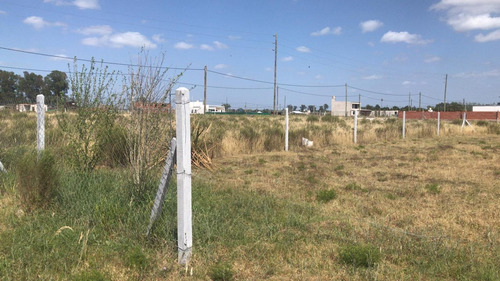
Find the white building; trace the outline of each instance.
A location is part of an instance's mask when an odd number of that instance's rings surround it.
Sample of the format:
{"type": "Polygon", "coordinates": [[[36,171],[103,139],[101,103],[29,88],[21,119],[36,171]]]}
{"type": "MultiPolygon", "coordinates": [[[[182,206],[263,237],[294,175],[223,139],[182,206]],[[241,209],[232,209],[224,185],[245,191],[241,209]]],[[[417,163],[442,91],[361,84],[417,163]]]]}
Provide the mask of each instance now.
{"type": "Polygon", "coordinates": [[[500,111],[500,105],[496,105],[498,106],[473,106],[472,109],[473,112],[496,112],[500,111]]]}
{"type": "MultiPolygon", "coordinates": [[[[336,101],[335,96],[332,96],[331,105],[331,115],[334,116],[345,116],[346,114],[346,101],[336,101]]],[[[347,101],[347,116],[354,116],[354,112],[361,109],[361,104],[358,102],[351,102],[347,101]]]]}
{"type": "MultiPolygon", "coordinates": [[[[17,104],[16,106],[16,110],[20,112],[36,112],[37,108],[37,104],[17,104]]],[[[44,105],[44,107],[45,113],[48,109],[47,105],[44,105]]]]}
{"type": "MultiPolygon", "coordinates": [[[[191,114],[204,114],[203,111],[203,102],[197,100],[197,101],[190,102],[190,108],[191,114]]],[[[207,103],[205,113],[212,113],[221,112],[225,112],[225,106],[209,105],[207,103]]]]}

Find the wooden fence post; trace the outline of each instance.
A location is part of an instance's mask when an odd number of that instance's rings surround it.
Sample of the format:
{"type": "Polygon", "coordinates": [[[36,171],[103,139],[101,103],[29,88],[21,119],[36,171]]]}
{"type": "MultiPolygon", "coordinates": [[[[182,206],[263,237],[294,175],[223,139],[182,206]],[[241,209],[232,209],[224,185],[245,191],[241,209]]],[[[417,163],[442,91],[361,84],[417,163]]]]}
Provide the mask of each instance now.
{"type": "Polygon", "coordinates": [[[43,152],[45,144],[45,112],[44,95],[41,95],[41,94],[36,96],[37,106],[36,104],[37,118],[37,150],[39,156],[42,152],[43,152]]]}
{"type": "Polygon", "coordinates": [[[288,106],[285,110],[285,151],[288,151],[289,145],[289,113],[288,106]]]}
{"type": "Polygon", "coordinates": [[[403,111],[403,118],[402,122],[403,120],[402,127],[402,138],[405,139],[405,133],[406,117],[406,111],[403,111]]]}
{"type": "Polygon", "coordinates": [[[354,121],[353,140],[356,145],[357,142],[357,130],[358,114],[358,110],[355,110],[354,113],[354,121]]]}
{"type": "Polygon", "coordinates": [[[441,135],[440,134],[440,112],[437,112],[437,136],[441,135]]]}
{"type": "Polygon", "coordinates": [[[190,97],[188,88],[181,87],[176,90],[176,125],[177,147],[177,212],[178,234],[178,262],[182,265],[188,265],[192,251],[192,212],[191,189],[191,144],[190,121],[190,97]]]}

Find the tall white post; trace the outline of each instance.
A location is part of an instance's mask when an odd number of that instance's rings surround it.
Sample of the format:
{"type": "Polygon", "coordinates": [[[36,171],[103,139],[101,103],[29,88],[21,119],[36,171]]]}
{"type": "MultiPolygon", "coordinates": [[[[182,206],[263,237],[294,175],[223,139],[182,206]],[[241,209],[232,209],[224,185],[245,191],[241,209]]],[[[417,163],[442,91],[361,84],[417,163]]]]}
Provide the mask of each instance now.
{"type": "Polygon", "coordinates": [[[406,111],[403,111],[403,116],[402,131],[402,138],[405,139],[405,133],[406,117],[406,111]]]}
{"type": "Polygon", "coordinates": [[[466,121],[466,112],[464,112],[463,115],[462,129],[464,129],[466,121]]]}
{"type": "Polygon", "coordinates": [[[176,125],[177,147],[177,208],[178,238],[178,262],[182,265],[188,264],[191,256],[192,246],[192,212],[191,189],[191,144],[190,121],[190,104],[189,89],[182,87],[176,90],[176,125]]]}
{"type": "Polygon", "coordinates": [[[288,151],[289,143],[289,117],[288,106],[285,110],[285,151],[288,151]]]}
{"type": "Polygon", "coordinates": [[[353,140],[356,145],[357,141],[357,131],[358,115],[358,110],[355,110],[354,113],[354,129],[353,131],[354,135],[353,140]]]}
{"type": "Polygon", "coordinates": [[[440,132],[440,112],[438,112],[437,115],[437,136],[439,136],[440,132]]]}
{"type": "Polygon", "coordinates": [[[37,106],[36,104],[37,118],[37,151],[39,155],[44,150],[45,142],[45,112],[44,95],[41,95],[41,94],[36,96],[37,106]]]}

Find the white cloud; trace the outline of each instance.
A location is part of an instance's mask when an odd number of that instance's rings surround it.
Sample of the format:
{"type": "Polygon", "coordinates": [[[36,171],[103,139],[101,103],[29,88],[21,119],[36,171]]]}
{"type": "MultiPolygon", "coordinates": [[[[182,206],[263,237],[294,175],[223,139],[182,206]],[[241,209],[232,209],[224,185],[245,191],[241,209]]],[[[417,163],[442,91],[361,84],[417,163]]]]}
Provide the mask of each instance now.
{"type": "Polygon", "coordinates": [[[57,54],[53,57],[51,57],[48,59],[55,61],[66,60],[71,59],[73,59],[64,54],[57,54]]]}
{"type": "Polygon", "coordinates": [[[383,24],[381,21],[375,20],[369,20],[367,21],[359,23],[362,30],[362,33],[372,32],[383,26],[383,24]]]}
{"type": "Polygon", "coordinates": [[[194,48],[195,47],[191,44],[184,42],[179,42],[175,44],[174,47],[176,49],[182,50],[186,50],[194,48]]]}
{"type": "Polygon", "coordinates": [[[475,36],[475,38],[474,38],[476,42],[482,42],[480,43],[486,42],[500,40],[500,29],[485,35],[484,35],[481,33],[475,36]]]}
{"type": "Polygon", "coordinates": [[[32,25],[35,29],[39,30],[44,28],[47,27],[55,26],[58,27],[64,27],[68,26],[64,23],[60,22],[51,22],[45,21],[42,17],[34,16],[30,16],[23,20],[23,23],[30,25],[32,25]]]}
{"type": "Polygon", "coordinates": [[[270,72],[274,70],[270,67],[266,67],[265,70],[266,72],[270,72]]]}
{"type": "Polygon", "coordinates": [[[238,40],[242,38],[241,36],[237,36],[229,35],[228,38],[230,40],[238,40]]]}
{"type": "Polygon", "coordinates": [[[156,48],[158,46],[152,42],[142,34],[138,32],[126,32],[122,33],[118,33],[114,34],[109,37],[109,42],[115,47],[119,48],[125,46],[136,47],[141,48],[139,47],[144,47],[150,49],[156,48]]]}
{"type": "Polygon", "coordinates": [[[8,13],[2,10],[0,10],[0,15],[5,15],[8,13]]]}
{"type": "Polygon", "coordinates": [[[228,67],[228,65],[222,64],[218,64],[214,66],[214,69],[223,69],[228,67]]]}
{"type": "Polygon", "coordinates": [[[98,1],[99,0],[76,0],[71,3],[76,6],[80,9],[100,9],[100,7],[98,1]]]}
{"type": "Polygon", "coordinates": [[[479,30],[496,30],[486,34],[481,33],[474,36],[474,40],[481,43],[491,41],[500,40],[500,16],[497,15],[500,13],[500,0],[441,0],[440,2],[430,7],[431,10],[442,11],[446,13],[445,19],[448,25],[450,25],[456,32],[467,32],[479,30]]]}
{"type": "Polygon", "coordinates": [[[330,28],[330,27],[326,27],[318,31],[316,31],[311,33],[311,36],[323,36],[331,34],[338,35],[340,35],[342,30],[342,28],[340,27],[336,27],[333,29],[330,28]]]}
{"type": "Polygon", "coordinates": [[[414,85],[417,83],[410,81],[403,81],[402,84],[404,86],[414,85]]]}
{"type": "Polygon", "coordinates": [[[436,62],[441,61],[441,58],[437,56],[434,56],[432,57],[427,58],[423,61],[426,63],[432,63],[436,62]]]}
{"type": "Polygon", "coordinates": [[[288,57],[283,57],[281,60],[284,62],[288,62],[293,61],[293,57],[291,56],[286,56],[288,57]]]}
{"type": "Polygon", "coordinates": [[[381,79],[384,77],[380,75],[372,75],[368,76],[362,77],[362,79],[367,80],[376,80],[381,79]]]}
{"type": "Polygon", "coordinates": [[[86,27],[82,29],[78,30],[78,32],[84,35],[99,35],[103,36],[104,35],[108,35],[112,33],[113,29],[108,25],[95,25],[97,26],[92,26],[86,27]]]}
{"type": "Polygon", "coordinates": [[[202,44],[200,47],[201,50],[213,51],[214,49],[213,47],[207,44],[202,44]]]}
{"type": "Polygon", "coordinates": [[[309,48],[304,46],[300,46],[295,49],[299,52],[305,53],[309,53],[311,52],[309,48]]]}
{"type": "Polygon", "coordinates": [[[213,43],[217,49],[227,49],[228,47],[227,45],[218,41],[214,41],[213,43]]]}
{"type": "Polygon", "coordinates": [[[401,32],[397,32],[389,31],[383,35],[380,41],[382,42],[389,43],[397,43],[418,44],[426,44],[431,42],[431,40],[426,40],[422,39],[420,35],[416,34],[411,34],[405,31],[401,32]]]}
{"type": "Polygon", "coordinates": [[[154,34],[152,37],[153,41],[157,42],[158,43],[162,43],[166,41],[163,37],[163,35],[159,34],[154,34]]]}
{"type": "Polygon", "coordinates": [[[324,78],[322,75],[319,74],[314,77],[316,80],[320,80],[324,78]]]}
{"type": "Polygon", "coordinates": [[[150,49],[154,49],[158,46],[152,42],[145,36],[138,32],[125,32],[123,33],[117,33],[109,35],[104,35],[100,37],[91,37],[85,38],[81,41],[84,45],[100,47],[111,47],[115,48],[130,47],[134,47],[138,48],[143,47],[150,49]]]}
{"type": "Polygon", "coordinates": [[[44,3],[52,3],[57,6],[75,6],[79,8],[80,9],[100,9],[100,4],[99,6],[98,0],[76,0],[72,1],[66,0],[44,0],[44,3]]]}

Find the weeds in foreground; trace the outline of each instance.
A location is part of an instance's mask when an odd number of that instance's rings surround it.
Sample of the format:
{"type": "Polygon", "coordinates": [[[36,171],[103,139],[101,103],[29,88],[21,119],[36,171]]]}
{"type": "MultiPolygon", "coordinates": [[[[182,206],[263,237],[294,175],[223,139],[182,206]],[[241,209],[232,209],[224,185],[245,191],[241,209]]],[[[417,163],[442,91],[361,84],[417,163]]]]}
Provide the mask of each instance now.
{"type": "Polygon", "coordinates": [[[354,244],[353,245],[349,245],[341,248],[339,252],[339,258],[342,262],[359,267],[372,267],[376,264],[380,262],[381,258],[380,252],[375,246],[367,244],[368,245],[354,244]]]}
{"type": "Polygon", "coordinates": [[[42,152],[38,158],[37,155],[33,150],[24,156],[17,166],[17,182],[18,192],[22,202],[26,209],[26,210],[31,211],[38,208],[44,208],[50,205],[53,201],[58,191],[59,179],[59,174],[56,166],[55,157],[48,151],[42,152]]]}

